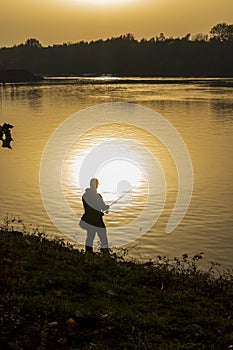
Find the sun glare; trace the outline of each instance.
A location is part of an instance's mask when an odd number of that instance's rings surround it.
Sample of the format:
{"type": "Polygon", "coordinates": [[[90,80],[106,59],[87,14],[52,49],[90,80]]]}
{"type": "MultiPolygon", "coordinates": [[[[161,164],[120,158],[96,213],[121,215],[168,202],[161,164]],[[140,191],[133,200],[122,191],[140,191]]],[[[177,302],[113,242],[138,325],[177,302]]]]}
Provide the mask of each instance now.
{"type": "Polygon", "coordinates": [[[123,4],[127,4],[134,1],[135,3],[135,0],[73,0],[73,2],[86,5],[91,5],[104,6],[119,5],[123,4]]]}
{"type": "Polygon", "coordinates": [[[116,198],[115,197],[124,195],[124,193],[130,193],[131,190],[137,186],[139,186],[144,177],[143,173],[139,166],[130,161],[126,159],[116,159],[111,161],[110,161],[103,165],[99,170],[96,175],[100,182],[100,189],[105,193],[105,197],[110,201],[116,198]]]}

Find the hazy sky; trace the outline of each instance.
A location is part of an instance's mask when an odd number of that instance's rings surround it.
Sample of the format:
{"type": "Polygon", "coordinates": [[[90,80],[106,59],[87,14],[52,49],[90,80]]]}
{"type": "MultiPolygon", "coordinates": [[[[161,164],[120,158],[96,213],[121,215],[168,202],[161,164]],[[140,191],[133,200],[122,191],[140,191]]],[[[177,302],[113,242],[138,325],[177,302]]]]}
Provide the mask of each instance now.
{"type": "Polygon", "coordinates": [[[139,39],[144,37],[149,39],[162,32],[167,36],[182,36],[190,32],[191,34],[204,33],[208,33],[210,28],[214,25],[221,22],[233,23],[233,0],[1,0],[0,15],[0,46],[10,46],[24,42],[29,38],[36,38],[44,45],[56,43],[75,42],[82,40],[87,40],[87,41],[121,35],[129,32],[135,35],[139,39]]]}

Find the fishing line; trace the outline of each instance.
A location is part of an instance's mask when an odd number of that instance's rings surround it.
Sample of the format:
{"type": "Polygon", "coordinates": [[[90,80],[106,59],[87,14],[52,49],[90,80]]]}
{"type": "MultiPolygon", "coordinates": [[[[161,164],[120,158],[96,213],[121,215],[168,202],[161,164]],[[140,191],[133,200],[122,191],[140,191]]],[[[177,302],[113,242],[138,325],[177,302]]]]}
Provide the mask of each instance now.
{"type": "Polygon", "coordinates": [[[124,191],[124,193],[122,194],[115,200],[109,204],[109,208],[107,211],[106,209],[105,213],[108,213],[109,209],[120,200],[121,199],[125,197],[125,195],[133,191],[133,189],[137,187],[137,185],[135,185],[128,190],[129,191],[124,191]]]}

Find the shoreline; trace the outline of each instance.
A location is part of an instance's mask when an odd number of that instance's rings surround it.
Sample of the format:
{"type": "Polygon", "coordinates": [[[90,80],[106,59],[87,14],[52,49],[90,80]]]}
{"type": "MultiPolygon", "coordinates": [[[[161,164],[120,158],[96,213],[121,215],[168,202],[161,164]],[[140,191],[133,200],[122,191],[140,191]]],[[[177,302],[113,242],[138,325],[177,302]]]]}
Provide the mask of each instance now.
{"type": "Polygon", "coordinates": [[[57,84],[72,85],[136,85],[140,84],[147,85],[145,84],[152,85],[197,85],[219,87],[233,87],[233,77],[175,77],[168,76],[164,77],[126,76],[114,76],[104,75],[94,76],[96,75],[88,76],[84,75],[52,76],[45,76],[35,76],[34,75],[35,79],[22,80],[13,79],[10,81],[0,79],[0,83],[3,87],[8,86],[12,86],[12,83],[15,87],[19,86],[32,85],[38,86],[45,85],[59,85],[57,84]]]}
{"type": "Polygon", "coordinates": [[[202,257],[200,253],[190,259],[185,253],[173,266],[166,257],[159,257],[157,262],[136,263],[125,259],[124,255],[96,253],[88,254],[73,248],[62,240],[48,240],[40,231],[30,235],[19,232],[10,232],[0,230],[1,256],[1,309],[2,313],[0,346],[5,349],[50,350],[65,349],[129,350],[138,349],[144,350],[153,349],[222,349],[231,348],[233,341],[232,333],[233,325],[233,275],[229,273],[214,279],[211,272],[203,272],[198,269],[198,262],[202,257]]]}

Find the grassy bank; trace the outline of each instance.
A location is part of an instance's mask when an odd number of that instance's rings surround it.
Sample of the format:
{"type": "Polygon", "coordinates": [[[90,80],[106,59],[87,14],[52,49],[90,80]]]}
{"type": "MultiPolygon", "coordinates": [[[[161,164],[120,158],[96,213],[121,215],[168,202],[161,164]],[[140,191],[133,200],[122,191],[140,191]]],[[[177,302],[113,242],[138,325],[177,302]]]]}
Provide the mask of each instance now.
{"type": "Polygon", "coordinates": [[[49,241],[42,234],[29,235],[18,232],[1,231],[0,235],[1,267],[0,265],[1,281],[0,325],[1,329],[0,349],[42,350],[65,349],[94,349],[98,350],[133,349],[227,349],[233,347],[233,280],[230,274],[214,279],[211,272],[200,272],[197,267],[201,254],[189,259],[185,253],[182,258],[170,262],[165,258],[159,257],[158,261],[141,264],[125,261],[123,256],[94,254],[85,254],[58,240],[49,241]]]}

